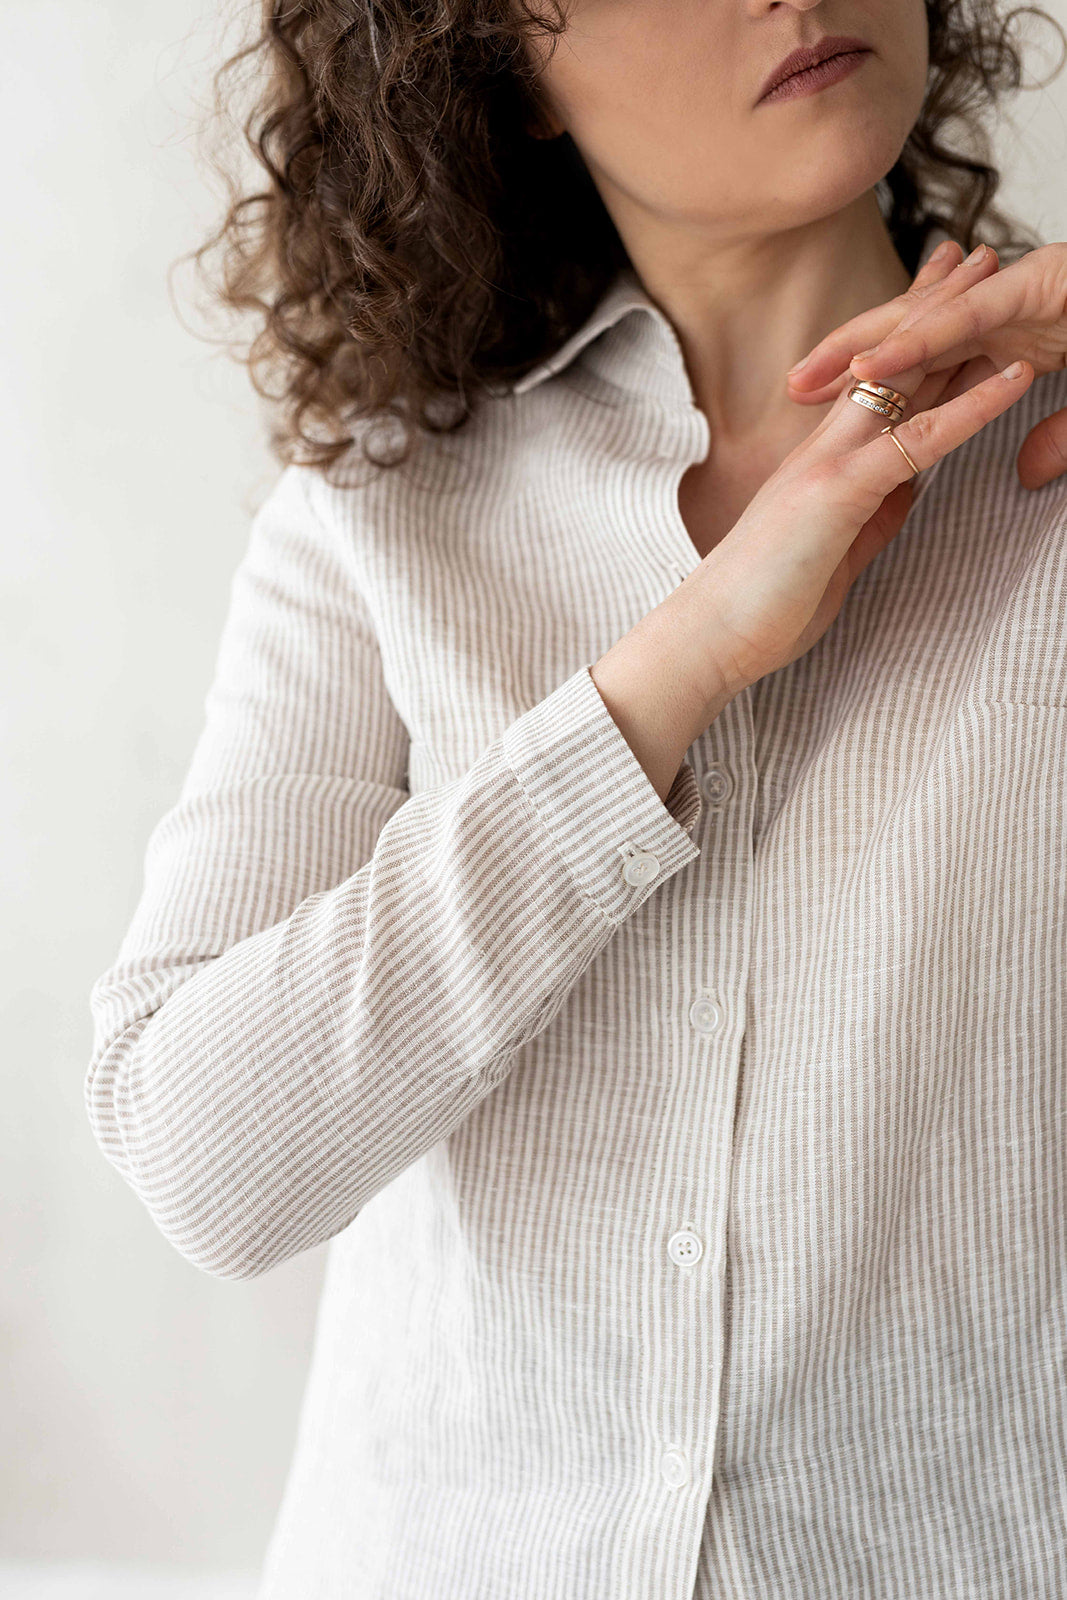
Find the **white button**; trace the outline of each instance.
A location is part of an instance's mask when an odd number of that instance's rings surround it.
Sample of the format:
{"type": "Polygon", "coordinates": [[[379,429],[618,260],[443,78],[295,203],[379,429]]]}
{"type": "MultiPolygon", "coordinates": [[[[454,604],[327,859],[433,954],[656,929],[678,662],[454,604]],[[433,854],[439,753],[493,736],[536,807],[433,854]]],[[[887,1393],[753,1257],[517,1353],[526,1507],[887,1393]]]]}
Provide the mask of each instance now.
{"type": "Polygon", "coordinates": [[[660,864],[657,858],[649,852],[639,850],[630,855],[622,869],[622,875],[629,885],[640,886],[649,882],[660,872],[660,864]]]}
{"type": "Polygon", "coordinates": [[[679,1265],[688,1265],[698,1261],[703,1252],[703,1245],[698,1235],[688,1230],[679,1230],[670,1237],[667,1247],[671,1259],[679,1265]]]}
{"type": "Polygon", "coordinates": [[[683,1453],[677,1450],[670,1450],[663,1455],[660,1462],[661,1473],[668,1485],[675,1488],[683,1486],[689,1479],[689,1469],[687,1461],[683,1453]]]}
{"type": "Polygon", "coordinates": [[[708,998],[702,996],[693,1002],[688,1013],[691,1025],[698,1031],[708,1033],[715,1031],[720,1025],[722,1018],[721,1010],[715,1002],[708,998]]]}
{"type": "Polygon", "coordinates": [[[702,778],[702,791],[712,809],[718,809],[730,798],[734,789],[733,776],[727,768],[717,763],[712,763],[706,769],[702,778]]]}

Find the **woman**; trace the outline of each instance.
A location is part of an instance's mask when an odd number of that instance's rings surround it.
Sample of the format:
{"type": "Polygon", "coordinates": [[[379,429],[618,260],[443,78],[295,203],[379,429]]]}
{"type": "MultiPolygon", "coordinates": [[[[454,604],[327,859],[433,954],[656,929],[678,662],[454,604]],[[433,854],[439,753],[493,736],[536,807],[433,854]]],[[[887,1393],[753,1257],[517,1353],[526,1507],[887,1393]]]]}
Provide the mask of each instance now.
{"type": "Polygon", "coordinates": [[[557,36],[473,0],[436,10],[312,3],[269,9],[261,47],[275,63],[254,141],[271,177],[253,226],[242,202],[227,218],[227,298],[265,312],[255,359],[283,364],[285,469],[256,518],[235,581],[202,733],[179,797],[148,841],[143,894],[113,966],[95,983],[87,1107],[101,1147],[184,1257],[218,1278],[251,1278],[331,1241],[296,1455],[262,1577],[261,1600],[659,1600],[1061,1596],[1067,1591],[1063,1490],[1067,1246],[1064,991],[1067,896],[1067,486],[1063,479],[1065,245],[962,258],[996,224],[993,170],[936,136],[942,119],[1009,83],[1014,56],[984,5],[963,20],[948,0],[711,0],[703,6],[577,0],[557,36]],[[819,42],[837,62],[764,92],[819,42]],[[382,418],[402,434],[392,462],[376,452],[382,418]],[[927,202],[935,178],[955,197],[941,221],[927,202]],[[788,366],[811,349],[805,384],[786,385],[788,366]],[[882,366],[859,350],[889,335],[882,366]]]}

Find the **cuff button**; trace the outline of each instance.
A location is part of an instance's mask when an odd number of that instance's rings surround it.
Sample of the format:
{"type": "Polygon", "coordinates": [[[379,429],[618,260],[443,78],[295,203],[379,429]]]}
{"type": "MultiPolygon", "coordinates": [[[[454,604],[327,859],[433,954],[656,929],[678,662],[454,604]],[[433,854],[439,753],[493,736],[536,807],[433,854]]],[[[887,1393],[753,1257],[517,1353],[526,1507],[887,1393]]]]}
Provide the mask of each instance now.
{"type": "Polygon", "coordinates": [[[660,871],[660,861],[650,852],[638,850],[629,854],[622,868],[622,876],[627,883],[633,886],[642,886],[651,881],[660,871]]]}

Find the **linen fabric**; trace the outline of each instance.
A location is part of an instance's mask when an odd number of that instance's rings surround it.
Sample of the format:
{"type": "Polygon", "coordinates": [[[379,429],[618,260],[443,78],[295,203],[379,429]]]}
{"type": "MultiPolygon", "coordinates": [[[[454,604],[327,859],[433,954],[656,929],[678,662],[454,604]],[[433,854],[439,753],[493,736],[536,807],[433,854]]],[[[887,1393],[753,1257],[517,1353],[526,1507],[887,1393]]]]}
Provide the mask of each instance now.
{"type": "Polygon", "coordinates": [[[588,668],[699,563],[676,502],[679,478],[711,445],[673,326],[627,267],[557,354],[403,467],[335,485],[310,467],[286,467],[256,514],[236,573],[200,736],[176,802],[150,832],[141,896],[113,963],[94,984],[86,1106],[98,1144],[182,1257],[223,1280],[251,1279],[325,1243],[325,1277],[294,1456],[260,1579],[259,1600],[1059,1600],[1067,1593],[1067,766],[1067,479],[1024,491],[1013,462],[1026,432],[1067,400],[1067,373],[1044,374],[1009,411],[919,477],[906,526],[861,576],[815,648],[738,695],[688,751],[664,803],[603,703],[588,668]]]}

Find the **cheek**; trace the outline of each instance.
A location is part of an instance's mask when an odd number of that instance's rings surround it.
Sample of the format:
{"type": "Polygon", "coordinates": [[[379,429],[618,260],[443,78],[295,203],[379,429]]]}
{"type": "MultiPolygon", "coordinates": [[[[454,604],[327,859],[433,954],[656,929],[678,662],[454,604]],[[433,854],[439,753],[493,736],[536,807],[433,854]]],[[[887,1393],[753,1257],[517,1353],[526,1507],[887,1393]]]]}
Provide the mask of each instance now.
{"type": "Polygon", "coordinates": [[[909,131],[920,116],[929,74],[929,31],[924,0],[888,0],[879,34],[879,52],[883,60],[886,78],[909,119],[909,131]]]}
{"type": "Polygon", "coordinates": [[[618,186],[662,216],[680,221],[745,215],[754,192],[770,193],[766,152],[761,153],[755,140],[741,138],[735,121],[707,114],[698,122],[689,117],[680,117],[667,96],[658,115],[618,122],[608,164],[618,186]]]}
{"type": "Polygon", "coordinates": [[[567,85],[570,130],[584,157],[621,189],[683,207],[695,197],[713,198],[723,184],[723,174],[730,174],[729,187],[743,186],[760,167],[750,134],[746,137],[732,106],[725,103],[724,90],[704,77],[692,80],[660,59],[642,64],[632,60],[627,67],[579,86],[567,85]]]}

